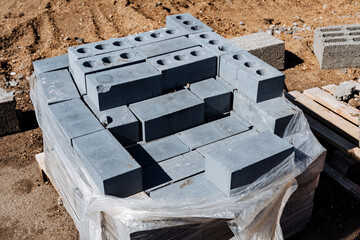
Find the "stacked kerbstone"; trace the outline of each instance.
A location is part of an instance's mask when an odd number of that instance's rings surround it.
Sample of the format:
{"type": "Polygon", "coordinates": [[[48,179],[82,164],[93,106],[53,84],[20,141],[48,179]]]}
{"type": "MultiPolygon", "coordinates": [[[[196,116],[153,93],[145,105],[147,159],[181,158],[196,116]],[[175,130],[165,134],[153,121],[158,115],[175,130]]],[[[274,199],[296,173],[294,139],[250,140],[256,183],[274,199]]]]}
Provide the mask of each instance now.
{"type": "Polygon", "coordinates": [[[281,138],[295,112],[282,97],[284,82],[284,74],[215,33],[212,29],[189,14],[181,14],[166,17],[166,28],[125,37],[71,47],[66,55],[35,62],[34,69],[41,86],[41,92],[48,106],[48,110],[55,121],[54,126],[61,134],[58,140],[72,149],[78,163],[85,167],[102,193],[123,198],[144,191],[153,199],[164,199],[231,196],[237,188],[253,182],[279,164],[293,153],[293,146],[281,138]]]}

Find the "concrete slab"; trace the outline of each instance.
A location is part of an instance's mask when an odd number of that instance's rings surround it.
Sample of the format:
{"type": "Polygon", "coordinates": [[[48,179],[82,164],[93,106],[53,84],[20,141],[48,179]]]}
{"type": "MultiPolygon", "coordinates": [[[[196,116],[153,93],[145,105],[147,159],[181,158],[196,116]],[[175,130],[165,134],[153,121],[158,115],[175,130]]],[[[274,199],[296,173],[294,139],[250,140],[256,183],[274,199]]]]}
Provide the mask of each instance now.
{"type": "Polygon", "coordinates": [[[163,76],[163,89],[164,91],[173,89],[179,87],[184,86],[188,83],[191,83],[213,77],[216,75],[216,68],[217,60],[216,56],[207,50],[198,46],[193,48],[187,49],[157,57],[147,60],[160,71],[162,72],[163,76]]]}
{"type": "Polygon", "coordinates": [[[245,138],[241,140],[233,142],[220,149],[215,149],[207,154],[205,157],[205,176],[224,193],[228,196],[231,196],[231,191],[237,188],[251,183],[261,176],[269,171],[280,163],[293,153],[293,146],[270,132],[264,132],[257,135],[245,138]]]}
{"type": "Polygon", "coordinates": [[[285,78],[285,75],[282,73],[246,51],[240,51],[242,52],[233,53],[221,56],[220,57],[220,65],[219,76],[230,83],[232,85],[255,102],[259,102],[282,96],[285,78]]]}
{"type": "Polygon", "coordinates": [[[226,113],[230,112],[232,104],[232,92],[230,91],[220,83],[213,78],[208,79],[194,83],[190,85],[190,91],[205,102],[205,120],[210,120],[215,119],[221,117],[226,113]]]}
{"type": "Polygon", "coordinates": [[[111,134],[108,130],[103,130],[73,139],[74,150],[77,153],[92,176],[96,184],[103,194],[115,196],[124,198],[142,191],[142,171],[140,166],[111,134]]]}
{"type": "Polygon", "coordinates": [[[166,40],[162,41],[148,44],[139,46],[134,48],[134,50],[141,54],[142,56],[146,58],[150,58],[170,53],[197,46],[199,45],[198,43],[184,36],[173,38],[166,40]]]}
{"type": "Polygon", "coordinates": [[[214,30],[199,20],[188,13],[183,13],[185,14],[182,14],[166,16],[166,24],[167,28],[175,27],[179,27],[183,29],[188,33],[191,34],[195,33],[212,31],[214,30]]]}
{"type": "Polygon", "coordinates": [[[126,38],[135,46],[140,46],[165,40],[187,35],[187,32],[181,28],[180,28],[176,26],[172,26],[170,27],[162,28],[146,32],[144,32],[137,34],[129,36],[126,38]]]}
{"type": "Polygon", "coordinates": [[[249,125],[244,124],[237,119],[232,113],[230,116],[198,126],[175,134],[175,136],[179,138],[182,142],[192,150],[203,146],[223,139],[240,133],[249,130],[249,125]]]}
{"type": "Polygon", "coordinates": [[[187,90],[181,90],[173,93],[164,95],[129,105],[130,109],[141,122],[142,125],[143,141],[149,141],[163,137],[201,124],[204,122],[204,102],[187,90]]]}
{"type": "Polygon", "coordinates": [[[57,56],[54,57],[41,60],[40,60],[33,62],[34,71],[36,75],[40,73],[58,70],[63,69],[65,69],[69,67],[69,63],[68,56],[67,54],[63,55],[57,56]]]}
{"type": "Polygon", "coordinates": [[[57,70],[38,74],[38,80],[39,82],[47,104],[51,104],[77,98],[80,98],[80,96],[69,72],[66,68],[62,70],[57,70]]]}
{"type": "Polygon", "coordinates": [[[254,55],[275,68],[281,70],[285,68],[285,42],[271,35],[264,32],[261,32],[252,34],[245,35],[229,39],[230,42],[236,45],[242,49],[247,51],[254,55]]]}
{"type": "Polygon", "coordinates": [[[8,92],[3,89],[0,86],[0,136],[2,136],[6,134],[14,133],[20,131],[19,123],[16,112],[16,102],[14,94],[14,91],[8,92]]]}
{"type": "Polygon", "coordinates": [[[108,70],[113,68],[122,67],[128,65],[145,61],[143,57],[135,51],[131,49],[122,50],[103,54],[78,60],[73,62],[70,70],[81,94],[86,94],[86,81],[85,79],[87,75],[105,70],[108,70]]]}
{"type": "Polygon", "coordinates": [[[160,72],[154,68],[151,64],[145,62],[132,65],[126,66],[97,73],[88,75],[87,78],[87,88],[88,96],[98,110],[104,110],[148,99],[162,94],[162,76],[160,72]]]}
{"type": "Polygon", "coordinates": [[[147,143],[134,145],[127,148],[128,152],[132,155],[141,166],[144,167],[161,162],[162,161],[172,158],[190,151],[188,147],[177,138],[173,135],[166,137],[153,141],[147,143]]]}
{"type": "Polygon", "coordinates": [[[140,125],[138,120],[128,108],[127,106],[123,106],[110,109],[102,111],[98,111],[95,107],[90,100],[87,95],[84,95],[84,100],[87,105],[90,109],[95,115],[104,127],[109,130],[116,139],[125,147],[135,144],[140,141],[140,125]]]}

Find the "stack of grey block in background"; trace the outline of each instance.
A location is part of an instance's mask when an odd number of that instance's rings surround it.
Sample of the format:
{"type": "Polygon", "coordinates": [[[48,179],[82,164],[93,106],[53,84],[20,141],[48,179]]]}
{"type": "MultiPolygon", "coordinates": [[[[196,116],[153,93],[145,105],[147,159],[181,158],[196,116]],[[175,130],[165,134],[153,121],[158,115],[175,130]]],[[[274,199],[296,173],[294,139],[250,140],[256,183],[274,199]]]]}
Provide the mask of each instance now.
{"type": "Polygon", "coordinates": [[[85,166],[100,191],[104,194],[125,198],[144,191],[150,198],[174,200],[231,196],[240,187],[251,183],[283,161],[293,153],[293,146],[281,138],[295,111],[283,98],[284,75],[273,67],[218,35],[210,28],[189,14],[167,16],[165,28],[126,37],[71,47],[66,55],[34,62],[34,69],[41,86],[41,91],[48,106],[48,111],[55,120],[55,127],[62,133],[58,140],[72,148],[78,161],[85,166]]]}
{"type": "Polygon", "coordinates": [[[18,118],[16,112],[16,103],[14,94],[14,90],[9,92],[5,90],[0,87],[0,136],[17,132],[21,129],[20,128],[18,118]]]}

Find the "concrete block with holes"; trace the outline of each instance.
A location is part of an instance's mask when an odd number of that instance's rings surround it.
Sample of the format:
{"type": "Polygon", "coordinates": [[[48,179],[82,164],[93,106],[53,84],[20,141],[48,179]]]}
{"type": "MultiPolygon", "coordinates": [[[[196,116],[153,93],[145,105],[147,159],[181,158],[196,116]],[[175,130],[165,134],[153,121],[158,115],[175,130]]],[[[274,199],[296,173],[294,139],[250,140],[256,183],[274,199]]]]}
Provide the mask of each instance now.
{"type": "Polygon", "coordinates": [[[37,77],[39,73],[41,73],[48,72],[63,69],[65,69],[69,67],[69,63],[68,54],[64,54],[66,55],[62,55],[37,61],[33,62],[34,71],[37,77]]]}
{"type": "Polygon", "coordinates": [[[170,28],[179,27],[183,29],[189,34],[190,34],[202,32],[214,31],[210,27],[203,23],[199,20],[188,13],[183,13],[185,14],[182,14],[166,16],[166,24],[167,28],[170,28]]]}
{"type": "Polygon", "coordinates": [[[87,95],[84,95],[84,100],[87,105],[90,109],[95,115],[104,127],[109,130],[114,137],[125,147],[136,143],[140,141],[140,127],[139,122],[133,114],[128,108],[127,106],[123,106],[117,107],[102,111],[100,111],[94,106],[92,102],[87,95]]]}
{"type": "Polygon", "coordinates": [[[183,50],[149,59],[149,62],[158,69],[162,73],[163,77],[163,90],[166,91],[174,89],[178,87],[184,86],[188,83],[192,83],[209,78],[214,77],[216,74],[217,59],[215,55],[203,48],[199,47],[189,48],[190,49],[183,50]]]}
{"type": "Polygon", "coordinates": [[[142,135],[144,141],[149,141],[169,135],[201,124],[204,122],[204,102],[188,90],[184,89],[176,92],[164,95],[129,105],[129,108],[142,123],[142,135]]]}
{"type": "Polygon", "coordinates": [[[350,25],[333,26],[323,27],[315,29],[314,36],[314,52],[319,62],[321,69],[353,68],[360,67],[360,24],[354,24],[350,25]]]}
{"type": "Polygon", "coordinates": [[[150,31],[137,34],[129,36],[126,38],[135,46],[140,46],[148,44],[162,41],[178,37],[187,35],[187,32],[183,29],[177,26],[172,26],[168,27],[168,25],[166,28],[162,28],[150,31]]]}
{"type": "Polygon", "coordinates": [[[210,78],[205,80],[194,83],[190,85],[190,91],[193,93],[205,102],[205,120],[212,120],[221,117],[226,113],[230,112],[232,104],[232,93],[225,87],[220,83],[213,78],[210,78]]]}
{"type": "Polygon", "coordinates": [[[97,109],[101,111],[133,103],[157,96],[162,94],[163,86],[162,88],[163,78],[160,72],[148,62],[142,62],[137,64],[126,66],[88,75],[86,80],[87,82],[87,93],[89,98],[97,109]]]}
{"type": "Polygon", "coordinates": [[[132,49],[123,50],[102,54],[91,57],[81,59],[73,62],[72,66],[70,68],[71,72],[79,90],[82,95],[87,93],[86,78],[89,74],[91,74],[102,71],[125,66],[145,61],[145,58],[138,53],[132,49]]]}
{"type": "Polygon", "coordinates": [[[220,63],[219,76],[230,83],[232,85],[238,90],[255,102],[259,102],[282,96],[284,84],[285,79],[285,75],[281,72],[246,51],[241,51],[220,56],[220,63]]]}

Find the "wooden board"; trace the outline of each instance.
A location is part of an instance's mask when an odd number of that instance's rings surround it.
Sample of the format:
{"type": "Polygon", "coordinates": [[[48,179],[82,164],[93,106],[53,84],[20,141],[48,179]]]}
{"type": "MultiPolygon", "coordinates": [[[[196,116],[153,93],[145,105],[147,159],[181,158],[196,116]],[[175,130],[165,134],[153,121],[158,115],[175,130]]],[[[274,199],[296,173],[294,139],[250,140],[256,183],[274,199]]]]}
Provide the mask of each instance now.
{"type": "Polygon", "coordinates": [[[316,88],[309,89],[304,91],[303,94],[308,97],[317,102],[346,119],[356,125],[358,125],[358,119],[360,115],[360,110],[357,109],[341,101],[339,101],[333,96],[331,94],[324,91],[319,88],[315,87],[316,88]]]}

